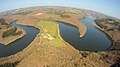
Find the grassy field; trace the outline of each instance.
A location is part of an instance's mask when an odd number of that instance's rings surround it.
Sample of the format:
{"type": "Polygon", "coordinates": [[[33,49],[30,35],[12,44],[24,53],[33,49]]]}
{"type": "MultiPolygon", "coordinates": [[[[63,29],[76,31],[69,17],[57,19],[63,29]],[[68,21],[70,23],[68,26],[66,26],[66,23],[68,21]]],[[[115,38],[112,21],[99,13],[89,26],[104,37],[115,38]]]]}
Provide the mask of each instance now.
{"type": "Polygon", "coordinates": [[[43,32],[41,32],[41,35],[43,39],[43,42],[41,43],[48,45],[61,46],[66,46],[64,41],[60,38],[59,33],[59,28],[57,24],[53,22],[47,21],[40,21],[39,23],[38,21],[38,26],[39,24],[40,28],[42,28],[43,32]]]}

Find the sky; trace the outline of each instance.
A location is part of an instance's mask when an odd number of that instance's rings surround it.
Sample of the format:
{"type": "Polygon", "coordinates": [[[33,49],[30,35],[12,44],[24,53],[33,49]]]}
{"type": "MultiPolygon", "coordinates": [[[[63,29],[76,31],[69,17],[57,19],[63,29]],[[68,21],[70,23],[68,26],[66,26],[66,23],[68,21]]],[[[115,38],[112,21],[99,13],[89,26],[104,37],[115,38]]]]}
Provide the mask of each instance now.
{"type": "Polygon", "coordinates": [[[120,0],[0,0],[0,12],[1,12],[13,9],[28,7],[35,6],[63,6],[72,7],[86,9],[95,11],[106,14],[107,15],[109,15],[117,18],[120,19],[120,0]]]}

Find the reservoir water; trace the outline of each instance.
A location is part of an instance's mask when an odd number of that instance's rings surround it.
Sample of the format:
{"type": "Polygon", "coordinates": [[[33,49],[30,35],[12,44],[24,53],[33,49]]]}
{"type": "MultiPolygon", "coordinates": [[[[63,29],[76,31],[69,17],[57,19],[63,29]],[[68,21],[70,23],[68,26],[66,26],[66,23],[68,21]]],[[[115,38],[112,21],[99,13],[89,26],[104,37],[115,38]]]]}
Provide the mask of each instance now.
{"type": "Polygon", "coordinates": [[[11,24],[12,26],[21,28],[25,30],[26,31],[26,35],[20,39],[17,40],[13,42],[6,46],[2,44],[0,44],[0,57],[3,57],[15,54],[15,53],[19,52],[25,48],[32,42],[39,32],[39,30],[33,27],[27,26],[16,24],[16,22],[12,22],[11,24]]]}
{"type": "Polygon", "coordinates": [[[80,23],[81,22],[86,25],[87,29],[87,30],[84,36],[82,37],[81,38],[78,30],[75,26],[74,26],[60,22],[58,22],[60,30],[60,34],[63,39],[74,47],[79,50],[90,51],[100,51],[109,49],[111,46],[111,40],[110,39],[105,33],[94,26],[93,27],[92,21],[95,19],[92,17],[88,17],[90,18],[80,19],[80,23]]]}
{"type": "MultiPolygon", "coordinates": [[[[93,27],[92,21],[95,19],[91,17],[83,19],[80,19],[81,22],[86,25],[87,29],[87,30],[84,36],[82,37],[81,38],[78,30],[77,27],[73,26],[69,24],[61,23],[63,22],[58,22],[60,30],[60,34],[63,39],[74,47],[79,50],[90,51],[97,51],[106,50],[110,48],[112,43],[110,39],[105,33],[94,26],[93,27]]],[[[3,57],[15,54],[15,53],[19,52],[25,48],[32,42],[39,32],[39,30],[33,27],[26,26],[22,25],[16,24],[16,22],[11,23],[12,26],[18,27],[24,29],[26,31],[26,35],[20,39],[17,40],[13,42],[6,46],[2,44],[0,44],[0,57],[3,57]]]]}

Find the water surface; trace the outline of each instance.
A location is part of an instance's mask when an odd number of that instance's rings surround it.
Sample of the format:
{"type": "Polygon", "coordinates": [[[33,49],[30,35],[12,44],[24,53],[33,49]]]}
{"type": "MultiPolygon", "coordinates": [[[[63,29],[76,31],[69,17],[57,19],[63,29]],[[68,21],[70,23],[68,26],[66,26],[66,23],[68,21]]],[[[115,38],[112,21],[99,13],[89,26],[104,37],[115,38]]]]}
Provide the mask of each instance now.
{"type": "Polygon", "coordinates": [[[32,27],[21,25],[16,24],[16,22],[11,23],[12,26],[18,27],[24,29],[26,31],[26,35],[20,39],[17,40],[13,42],[6,46],[2,44],[0,44],[0,57],[3,57],[15,54],[15,53],[19,52],[25,48],[32,42],[39,32],[39,30],[33,27],[32,27]]]}
{"type": "Polygon", "coordinates": [[[88,17],[90,18],[80,19],[80,20],[82,23],[86,25],[87,29],[86,33],[84,33],[86,34],[82,37],[81,38],[79,32],[77,28],[68,24],[66,24],[59,22],[61,23],[58,22],[60,29],[60,34],[63,39],[67,42],[69,43],[74,47],[79,50],[92,51],[96,51],[105,50],[111,47],[111,41],[109,37],[108,39],[108,37],[105,33],[94,26],[92,25],[92,21],[95,19],[92,17],[88,17]]]}

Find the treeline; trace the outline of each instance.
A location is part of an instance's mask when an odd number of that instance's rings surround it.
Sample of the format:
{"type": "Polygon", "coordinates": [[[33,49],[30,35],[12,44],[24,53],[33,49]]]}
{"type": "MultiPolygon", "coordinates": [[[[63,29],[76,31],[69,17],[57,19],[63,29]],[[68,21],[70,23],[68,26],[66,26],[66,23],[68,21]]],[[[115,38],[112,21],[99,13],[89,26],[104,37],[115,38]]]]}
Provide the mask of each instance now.
{"type": "Polygon", "coordinates": [[[5,22],[5,19],[1,18],[0,18],[0,24],[3,25],[7,25],[9,24],[5,22]]]}
{"type": "Polygon", "coordinates": [[[65,18],[70,18],[72,16],[66,15],[61,14],[60,17],[65,18]]]}
{"type": "Polygon", "coordinates": [[[60,15],[60,17],[65,18],[70,18],[72,16],[66,15],[63,13],[61,13],[55,12],[56,15],[60,15]]]}
{"type": "Polygon", "coordinates": [[[102,28],[106,29],[107,27],[107,26],[102,24],[102,22],[106,22],[106,23],[114,25],[118,25],[120,23],[115,20],[108,18],[99,18],[101,19],[96,19],[94,20],[98,26],[100,26],[102,28]]]}
{"type": "Polygon", "coordinates": [[[102,18],[100,19],[96,19],[97,22],[106,22],[110,24],[117,25],[120,23],[115,20],[108,18],[102,18]]]}
{"type": "Polygon", "coordinates": [[[102,24],[101,23],[99,20],[94,20],[96,24],[102,28],[106,29],[108,27],[102,24]]]}
{"type": "Polygon", "coordinates": [[[9,36],[15,33],[17,29],[15,26],[14,28],[12,28],[6,31],[4,31],[2,37],[4,38],[9,36]]]}
{"type": "Polygon", "coordinates": [[[16,67],[16,65],[20,62],[18,61],[17,61],[13,63],[8,63],[1,65],[0,66],[1,67],[16,67]]]}
{"type": "Polygon", "coordinates": [[[6,31],[4,31],[2,36],[3,38],[7,37],[11,35],[18,35],[22,34],[22,31],[15,32],[17,31],[17,28],[15,27],[13,28],[12,28],[6,31]]]}
{"type": "Polygon", "coordinates": [[[99,18],[101,19],[96,19],[97,21],[102,22],[112,21],[116,21],[115,20],[108,18],[99,18]]]}

